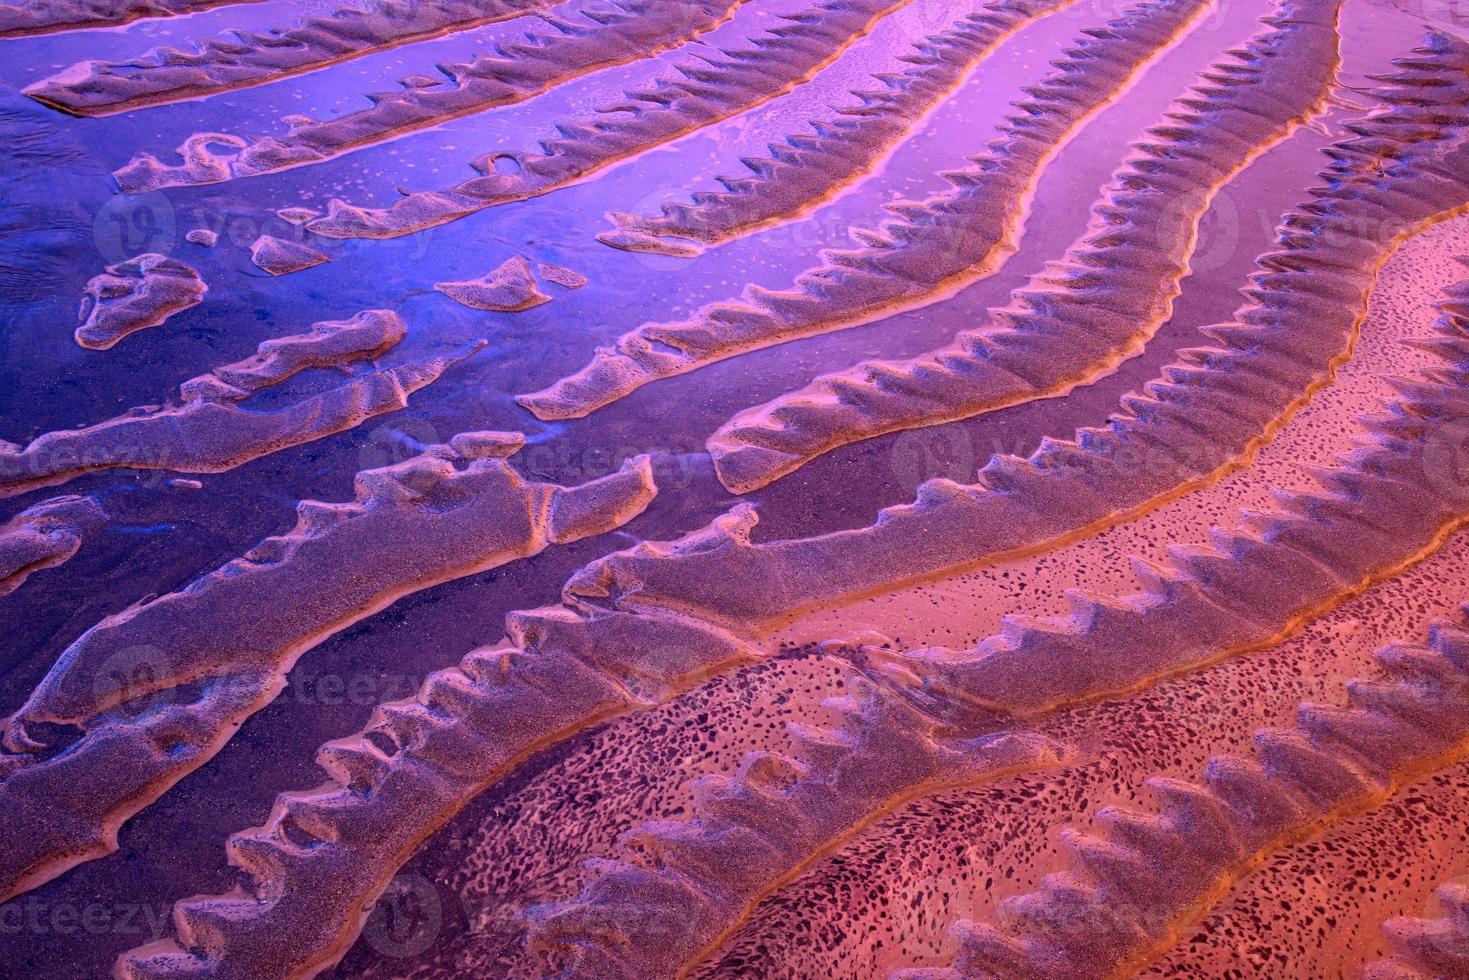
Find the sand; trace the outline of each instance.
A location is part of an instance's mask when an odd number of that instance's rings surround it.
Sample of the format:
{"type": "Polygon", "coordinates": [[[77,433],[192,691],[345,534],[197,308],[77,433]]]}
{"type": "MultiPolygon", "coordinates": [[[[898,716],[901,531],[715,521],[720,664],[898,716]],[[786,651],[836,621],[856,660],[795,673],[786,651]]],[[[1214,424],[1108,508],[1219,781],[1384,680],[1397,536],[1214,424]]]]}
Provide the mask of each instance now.
{"type": "Polygon", "coordinates": [[[65,4],[3,43],[0,166],[10,192],[0,230],[0,418],[0,617],[0,961],[44,975],[292,977],[1012,977],[1457,976],[1469,960],[1469,640],[1464,452],[1469,385],[1469,43],[1451,13],[1378,0],[1147,0],[1101,7],[1062,0],[597,0],[392,3],[273,25],[281,5],[65,4]],[[66,931],[54,910],[116,913],[135,904],[139,926],[66,931]],[[62,329],[82,293],[82,329],[62,329]]]}

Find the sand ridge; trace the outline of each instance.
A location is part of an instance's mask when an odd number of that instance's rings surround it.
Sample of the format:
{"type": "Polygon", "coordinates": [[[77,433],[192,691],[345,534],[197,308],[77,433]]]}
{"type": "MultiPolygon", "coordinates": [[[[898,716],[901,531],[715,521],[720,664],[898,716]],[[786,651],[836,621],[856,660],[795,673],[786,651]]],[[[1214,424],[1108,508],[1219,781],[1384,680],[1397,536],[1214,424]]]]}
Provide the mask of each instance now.
{"type": "Polygon", "coordinates": [[[416,590],[532,555],[550,546],[606,532],[641,512],[656,493],[646,457],[633,460],[612,475],[573,488],[524,480],[506,461],[524,446],[519,433],[463,433],[402,463],[357,474],[355,500],[343,504],[301,501],[296,526],[186,587],[104,620],[73,644],[19,710],[4,721],[4,751],[0,753],[0,794],[10,815],[1,831],[0,894],[7,898],[116,849],[117,827],[212,757],[246,718],[275,698],[294,662],[324,639],[416,590]],[[59,725],[75,730],[75,738],[60,755],[37,738],[44,727],[59,725]],[[362,565],[356,560],[386,542],[393,543],[381,560],[362,565]]]}
{"type": "Polygon", "coordinates": [[[325,17],[311,17],[292,27],[272,29],[268,34],[238,30],[233,38],[220,37],[203,42],[190,51],[164,46],[127,63],[80,62],[57,75],[29,86],[24,92],[41,103],[81,116],[110,114],[258,85],[356,58],[377,50],[518,16],[544,5],[539,0],[380,0],[370,5],[344,5],[325,17]]]}
{"type": "Polygon", "coordinates": [[[621,160],[756,107],[809,80],[869,31],[880,18],[900,10],[914,0],[819,0],[803,11],[779,17],[787,22],[752,37],[743,45],[675,62],[675,70],[643,89],[633,90],[596,107],[589,115],[555,125],[557,135],[540,141],[540,153],[491,153],[471,164],[481,175],[444,190],[410,193],[387,208],[368,208],[333,198],[325,215],[308,223],[309,231],[330,238],[396,238],[455,220],[490,207],[539,196],[586,177],[621,160]]]}
{"type": "Polygon", "coordinates": [[[968,417],[1036,398],[1058,395],[1108,370],[1143,346],[1170,315],[1196,239],[1196,229],[1217,189],[1322,109],[1336,69],[1334,24],[1339,4],[1284,4],[1242,50],[1213,65],[1134,146],[1135,155],[1101,192],[1085,236],[1013,294],[1007,306],[989,311],[989,324],[959,334],[950,346],[905,362],[870,362],[817,380],[807,387],[739,414],[707,440],[722,482],[734,492],[754,491],[835,447],[900,429],[968,417]]]}
{"type": "MultiPolygon", "coordinates": [[[[194,134],[178,149],[185,162],[171,166],[146,153],[115,172],[119,185],[127,192],[141,192],[175,186],[214,183],[329,160],[342,154],[456,118],[522,102],[588,72],[649,57],[698,37],[729,19],[746,0],[704,0],[675,4],[651,0],[615,0],[590,6],[574,18],[541,14],[544,26],[467,63],[439,65],[444,81],[416,78],[403,81],[401,92],[371,95],[372,106],[322,121],[294,116],[287,135],[247,138],[221,133],[194,134]],[[211,147],[222,147],[233,152],[224,155],[211,147]]],[[[536,4],[520,3],[520,8],[533,9],[536,4]]]]}
{"type": "Polygon", "coordinates": [[[1054,68],[1007,117],[1000,136],[965,169],[943,174],[953,189],[924,201],[887,204],[886,209],[900,217],[873,231],[855,232],[865,248],[824,251],[820,263],[802,273],[788,290],[751,287],[729,301],[709,304],[684,323],[646,323],[596,352],[585,368],[517,401],[541,419],[580,418],[648,384],[753,350],[855,325],[880,313],[915,304],[992,273],[1013,245],[1029,197],[1046,164],[1069,133],[1113,99],[1136,74],[1187,30],[1209,5],[1203,0],[1144,0],[1100,28],[1086,28],[1054,68]]]}
{"type": "MultiPolygon", "coordinates": [[[[217,229],[236,248],[187,250],[208,315],[182,317],[113,355],[79,351],[30,310],[54,310],[33,282],[5,339],[26,446],[0,442],[0,598],[19,626],[0,697],[0,897],[6,910],[127,897],[174,908],[147,933],[64,946],[60,933],[0,930],[0,957],[128,978],[1214,976],[1263,964],[1289,975],[1452,973],[1462,963],[1467,650],[1462,420],[1469,416],[1469,284],[1451,259],[1469,209],[1469,44],[1379,0],[570,0],[402,5],[398,0],[328,16],[340,44],[275,31],[116,61],[142,35],[197,39],[224,23],[262,23],[280,6],[8,44],[47,60],[5,68],[22,85],[79,57],[111,57],[96,114],[191,101],[120,119],[69,119],[35,105],[8,154],[19,167],[54,163],[65,135],[125,150],[124,189],[264,179],[95,203],[76,168],[3,224],[67,298],[94,268],[72,260],[143,253],[163,259],[185,229],[217,229]],[[587,348],[641,323],[652,356],[698,374],[575,422],[527,420],[512,396],[584,364],[587,348]],[[968,421],[913,435],[921,454],[958,434],[970,454],[956,467],[912,466],[890,439],[816,459],[834,428],[852,443],[895,427],[968,421]],[[481,175],[385,208],[322,202],[357,188],[444,187],[461,152],[481,175]],[[394,238],[502,205],[513,206],[409,241],[326,248],[321,238],[394,238]],[[791,388],[823,376],[831,402],[797,426],[791,388]],[[865,215],[896,215],[850,248],[817,253],[865,215]],[[646,204],[697,188],[755,152],[724,193],[646,204]],[[920,365],[948,400],[873,365],[920,365]],[[118,412],[208,365],[165,404],[118,412]],[[85,498],[32,492],[86,475],[85,498]]],[[[167,317],[191,278],[160,263],[153,276],[110,269],[91,317],[120,330],[167,317]]]]}
{"type": "Polygon", "coordinates": [[[1276,249],[1261,256],[1234,321],[1200,328],[1207,345],[1182,351],[1183,359],[1124,401],[1105,425],[1080,430],[1073,441],[1046,439],[1029,459],[999,453],[979,470],[979,482],[970,486],[939,478],[920,486],[916,502],[883,510],[871,526],[813,537],[754,542],[759,513],[749,502],[676,542],[650,542],[595,562],[568,581],[567,591],[589,597],[616,595],[623,604],[674,607],[751,631],[843,596],[857,596],[1009,554],[1021,554],[1122,520],[1247,459],[1315,388],[1330,382],[1335,364],[1348,357],[1379,267],[1411,234],[1469,205],[1469,185],[1462,176],[1469,122],[1469,44],[1436,33],[1374,93],[1382,108],[1347,125],[1351,136],[1328,149],[1332,161],[1310,203],[1288,212],[1278,228],[1276,249]]]}
{"type": "Polygon", "coordinates": [[[79,345],[94,350],[107,350],[134,332],[161,325],[174,315],[199,304],[208,288],[194,269],[182,261],[156,253],[146,253],[107,268],[106,272],[88,281],[81,306],[82,323],[73,335],[79,345]]]}
{"type": "Polygon", "coordinates": [[[233,4],[255,2],[259,0],[126,0],[120,3],[101,4],[87,0],[48,0],[44,3],[7,3],[0,7],[0,38],[22,37],[55,32],[117,26],[144,19],[173,17],[233,4]]]}
{"type": "Polygon", "coordinates": [[[608,214],[617,228],[597,236],[600,242],[622,249],[688,256],[779,221],[797,218],[872,170],[889,149],[901,141],[928,111],[952,92],[972,69],[1026,23],[1067,7],[1070,0],[997,0],[978,11],[956,17],[952,27],[922,39],[901,60],[911,65],[898,74],[874,75],[872,87],[852,91],[859,105],[838,107],[829,117],[807,120],[807,129],[769,147],[769,156],[740,161],[753,176],[720,179],[722,192],[695,192],[693,204],[665,203],[659,215],[608,214]]]}
{"type": "Polygon", "coordinates": [[[25,509],[0,527],[0,598],[14,592],[35,572],[62,564],[75,555],[88,535],[100,529],[109,520],[101,505],[91,497],[67,495],[48,499],[25,509]]]}
{"type": "Polygon", "coordinates": [[[322,323],[294,339],[264,342],[254,358],[183,382],[175,401],[161,406],[145,406],[84,428],[44,433],[23,446],[0,442],[0,498],[62,483],[86,473],[115,467],[193,473],[219,473],[277,451],[350,429],[373,417],[405,408],[411,394],[435,382],[453,365],[483,347],[482,342],[450,355],[432,355],[359,375],[340,386],[293,400],[269,411],[253,411],[241,404],[256,390],[281,383],[302,367],[341,366],[378,355],[402,339],[404,328],[390,310],[360,312],[350,323],[322,323]]]}

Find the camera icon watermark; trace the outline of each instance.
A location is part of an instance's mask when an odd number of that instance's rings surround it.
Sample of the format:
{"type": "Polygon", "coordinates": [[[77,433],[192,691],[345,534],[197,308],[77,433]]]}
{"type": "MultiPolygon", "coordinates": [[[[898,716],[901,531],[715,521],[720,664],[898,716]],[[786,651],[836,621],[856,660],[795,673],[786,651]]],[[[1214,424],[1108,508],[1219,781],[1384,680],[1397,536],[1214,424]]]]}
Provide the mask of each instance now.
{"type": "Polygon", "coordinates": [[[108,200],[98,212],[93,221],[93,241],[105,265],[114,265],[144,253],[168,254],[178,242],[177,216],[169,197],[159,191],[136,195],[118,194],[108,200]]]}
{"type": "Polygon", "coordinates": [[[376,903],[363,929],[362,939],[376,953],[390,959],[405,959],[420,955],[428,950],[438,940],[444,919],[443,904],[438,891],[428,879],[418,873],[404,872],[395,876],[376,903]]]}

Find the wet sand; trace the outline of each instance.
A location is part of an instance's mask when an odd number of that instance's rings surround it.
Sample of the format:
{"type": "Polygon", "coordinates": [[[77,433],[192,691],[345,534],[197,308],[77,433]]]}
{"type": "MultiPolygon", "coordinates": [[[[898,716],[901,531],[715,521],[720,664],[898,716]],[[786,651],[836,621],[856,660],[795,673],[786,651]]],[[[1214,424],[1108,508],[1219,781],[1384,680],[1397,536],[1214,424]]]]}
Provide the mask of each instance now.
{"type": "Polygon", "coordinates": [[[1448,7],[1369,0],[1226,3],[879,0],[448,2],[339,14],[323,3],[95,4],[8,32],[0,65],[0,254],[0,624],[0,976],[717,977],[1449,976],[1469,962],[1463,835],[1469,707],[1463,421],[1469,410],[1469,29],[1448,7]]]}

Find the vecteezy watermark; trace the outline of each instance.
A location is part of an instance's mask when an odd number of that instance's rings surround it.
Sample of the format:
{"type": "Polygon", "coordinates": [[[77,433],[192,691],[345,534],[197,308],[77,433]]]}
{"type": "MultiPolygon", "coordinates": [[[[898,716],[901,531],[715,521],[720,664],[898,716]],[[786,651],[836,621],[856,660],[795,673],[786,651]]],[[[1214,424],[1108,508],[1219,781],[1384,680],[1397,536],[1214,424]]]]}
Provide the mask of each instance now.
{"type": "Polygon", "coordinates": [[[889,16],[908,39],[917,42],[952,28],[964,12],[950,0],[911,0],[889,16]]]}
{"type": "Polygon", "coordinates": [[[377,954],[393,959],[404,959],[424,953],[437,940],[443,925],[443,904],[433,883],[419,873],[405,872],[394,877],[376,903],[363,929],[362,938],[377,954]]]}
{"type": "Polygon", "coordinates": [[[1421,457],[1424,476],[1430,489],[1453,502],[1469,502],[1469,417],[1460,417],[1438,424],[1425,433],[1421,457]]]}
{"type": "MultiPolygon", "coordinates": [[[[687,208],[681,221],[690,221],[691,225],[702,224],[700,212],[692,204],[693,187],[677,184],[658,186],[632,204],[622,213],[628,216],[625,220],[650,219],[655,222],[662,218],[664,205],[687,208]]],[[[637,263],[654,272],[671,273],[688,269],[691,256],[700,248],[696,242],[681,235],[671,235],[667,247],[675,251],[661,251],[649,248],[633,248],[617,246],[631,253],[637,263]],[[678,246],[687,246],[692,250],[690,255],[676,254],[678,246]]],[[[621,226],[609,212],[607,233],[621,226]]]]}
{"type": "Polygon", "coordinates": [[[1210,200],[1204,191],[1187,192],[1173,196],[1163,208],[1159,217],[1158,240],[1164,251],[1188,255],[1189,268],[1193,274],[1214,271],[1233,259],[1239,244],[1241,225],[1240,215],[1231,195],[1224,188],[1210,200]],[[1185,247],[1190,237],[1193,241],[1191,249],[1185,247]]]}
{"type": "Polygon", "coordinates": [[[1045,453],[1036,456],[1037,441],[1029,438],[995,439],[986,447],[968,429],[953,423],[905,430],[897,435],[889,448],[889,470],[898,486],[911,493],[929,479],[947,479],[964,486],[986,482],[982,470],[997,457],[1015,457],[1041,469],[1046,480],[1105,480],[1171,489],[1209,475],[1230,458],[1211,445],[1182,448],[1166,454],[1116,439],[1107,448],[1061,454],[1045,453]]]}
{"type": "Polygon", "coordinates": [[[667,446],[573,446],[568,440],[560,440],[555,443],[539,443],[527,446],[514,457],[516,468],[524,475],[538,479],[550,479],[570,485],[599,479],[619,471],[626,461],[644,454],[651,456],[655,482],[663,490],[687,488],[692,482],[704,448],[701,444],[692,441],[685,445],[671,444],[667,446]]]}
{"type": "Polygon", "coordinates": [[[139,645],[125,648],[109,656],[98,669],[93,680],[94,694],[101,703],[116,707],[116,712],[131,720],[172,701],[173,687],[169,680],[173,673],[170,661],[159,648],[146,645],[139,645]]]}
{"type": "Polygon", "coordinates": [[[375,706],[381,703],[413,697],[425,680],[421,674],[360,672],[346,675],[328,672],[291,677],[290,684],[280,698],[305,706],[335,707],[344,705],[361,706],[375,706]]]}
{"type": "Polygon", "coordinates": [[[403,415],[390,423],[378,426],[367,433],[366,441],[359,446],[358,471],[372,470],[396,465],[423,453],[427,447],[448,441],[430,421],[417,416],[403,415]]]}
{"type": "Polygon", "coordinates": [[[169,253],[178,241],[176,212],[167,196],[158,191],[137,195],[119,194],[109,199],[97,213],[93,226],[94,243],[105,265],[113,265],[145,253],[169,253]]]}
{"type": "Polygon", "coordinates": [[[962,484],[973,483],[976,477],[977,455],[969,432],[960,426],[946,425],[905,430],[896,437],[890,451],[890,470],[900,488],[907,493],[913,494],[921,484],[930,479],[946,478],[962,484]]]}
{"type": "MultiPolygon", "coordinates": [[[[696,442],[663,446],[574,446],[566,440],[529,444],[511,457],[511,466],[528,479],[548,480],[569,486],[605,477],[618,472],[627,460],[646,454],[652,457],[655,483],[664,490],[686,488],[692,483],[701,460],[704,446],[696,442]]],[[[359,448],[358,469],[364,471],[394,466],[424,453],[430,446],[448,442],[456,430],[441,430],[426,419],[405,415],[370,431],[359,448]]]]}
{"type": "Polygon", "coordinates": [[[1429,920],[1446,918],[1449,912],[1440,897],[1440,893],[1443,889],[1452,887],[1469,888],[1469,875],[1460,875],[1439,882],[1430,892],[1418,917],[1429,920]]]}
{"type": "Polygon", "coordinates": [[[170,904],[98,901],[88,903],[50,902],[33,895],[14,899],[0,906],[0,935],[21,935],[94,936],[111,935],[137,937],[139,942],[159,939],[165,934],[172,909],[170,904]]]}

